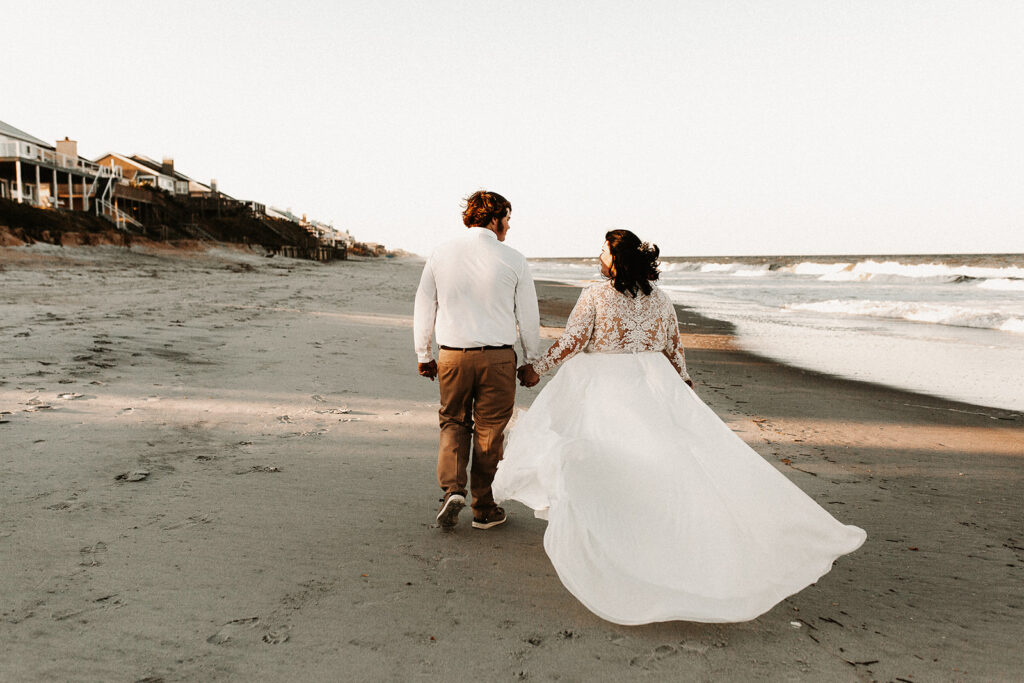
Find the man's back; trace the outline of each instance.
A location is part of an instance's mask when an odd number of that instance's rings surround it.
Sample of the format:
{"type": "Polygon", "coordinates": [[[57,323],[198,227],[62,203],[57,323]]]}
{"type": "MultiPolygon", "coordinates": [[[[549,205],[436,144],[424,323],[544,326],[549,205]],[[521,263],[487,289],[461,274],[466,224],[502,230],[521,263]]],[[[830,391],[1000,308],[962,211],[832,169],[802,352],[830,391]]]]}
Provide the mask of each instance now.
{"type": "Polygon", "coordinates": [[[417,356],[422,363],[432,359],[430,340],[436,329],[436,340],[439,345],[460,348],[514,345],[518,336],[522,339],[525,355],[532,360],[538,353],[538,335],[539,327],[535,289],[525,257],[514,249],[499,242],[493,232],[487,228],[473,227],[457,238],[437,248],[425,265],[416,299],[414,326],[417,356]]]}
{"type": "Polygon", "coordinates": [[[516,250],[497,241],[492,232],[484,228],[469,228],[466,233],[438,248],[428,263],[435,280],[438,311],[436,323],[438,343],[453,346],[467,347],[512,344],[516,339],[516,289],[524,275],[528,276],[525,258],[516,250]]]}

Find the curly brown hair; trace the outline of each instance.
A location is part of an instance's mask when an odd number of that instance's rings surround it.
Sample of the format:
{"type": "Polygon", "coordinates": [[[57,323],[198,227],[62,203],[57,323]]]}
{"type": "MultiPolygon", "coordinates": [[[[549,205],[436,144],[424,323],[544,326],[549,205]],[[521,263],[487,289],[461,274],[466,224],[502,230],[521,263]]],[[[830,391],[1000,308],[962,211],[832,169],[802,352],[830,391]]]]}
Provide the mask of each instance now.
{"type": "Polygon", "coordinates": [[[499,221],[511,212],[511,203],[501,195],[495,192],[481,190],[474,193],[465,199],[466,204],[463,214],[463,221],[466,227],[487,227],[493,219],[499,221]]]}
{"type": "Polygon", "coordinates": [[[616,290],[636,298],[638,291],[648,296],[652,290],[651,283],[659,278],[657,261],[660,251],[657,245],[650,245],[640,240],[632,231],[619,229],[607,232],[605,237],[612,257],[612,274],[610,278],[616,290]]]}

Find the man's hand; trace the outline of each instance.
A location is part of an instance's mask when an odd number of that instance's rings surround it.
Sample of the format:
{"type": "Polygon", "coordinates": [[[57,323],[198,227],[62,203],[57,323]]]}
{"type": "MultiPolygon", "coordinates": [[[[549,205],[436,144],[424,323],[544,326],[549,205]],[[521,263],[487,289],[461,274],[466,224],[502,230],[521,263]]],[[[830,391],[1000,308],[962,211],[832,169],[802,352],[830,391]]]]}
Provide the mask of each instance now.
{"type": "Polygon", "coordinates": [[[539,383],[540,377],[534,370],[532,364],[525,364],[517,369],[517,376],[520,382],[521,386],[528,387],[532,387],[539,383]]]}
{"type": "Polygon", "coordinates": [[[436,361],[432,360],[427,363],[418,363],[418,374],[421,376],[426,377],[433,381],[437,375],[437,366],[436,361]]]}

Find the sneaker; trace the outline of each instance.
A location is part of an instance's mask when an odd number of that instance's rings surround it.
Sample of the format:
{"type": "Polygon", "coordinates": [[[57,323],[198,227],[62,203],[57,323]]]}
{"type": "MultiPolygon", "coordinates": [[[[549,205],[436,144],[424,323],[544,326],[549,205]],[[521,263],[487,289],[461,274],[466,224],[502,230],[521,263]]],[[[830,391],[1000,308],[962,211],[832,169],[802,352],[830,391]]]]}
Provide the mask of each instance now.
{"type": "Polygon", "coordinates": [[[443,504],[437,516],[437,520],[440,526],[444,528],[451,528],[456,526],[459,514],[466,504],[465,497],[457,493],[451,493],[442,498],[443,504]]]}
{"type": "Polygon", "coordinates": [[[472,523],[472,527],[478,529],[488,529],[506,522],[507,518],[505,511],[500,507],[495,507],[482,515],[476,514],[472,523]]]}

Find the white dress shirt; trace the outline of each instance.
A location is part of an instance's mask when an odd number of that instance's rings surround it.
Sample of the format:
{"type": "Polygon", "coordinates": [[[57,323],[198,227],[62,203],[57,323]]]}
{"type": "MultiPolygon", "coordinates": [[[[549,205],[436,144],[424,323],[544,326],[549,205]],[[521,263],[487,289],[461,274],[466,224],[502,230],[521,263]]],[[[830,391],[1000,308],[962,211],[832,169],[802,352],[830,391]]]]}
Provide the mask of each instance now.
{"type": "Polygon", "coordinates": [[[425,363],[434,359],[431,342],[435,330],[437,344],[459,348],[512,345],[516,342],[517,328],[527,363],[539,358],[539,314],[535,288],[525,256],[500,242],[494,232],[484,227],[471,227],[461,236],[438,247],[425,264],[415,299],[414,322],[414,340],[418,362],[425,363]]]}

